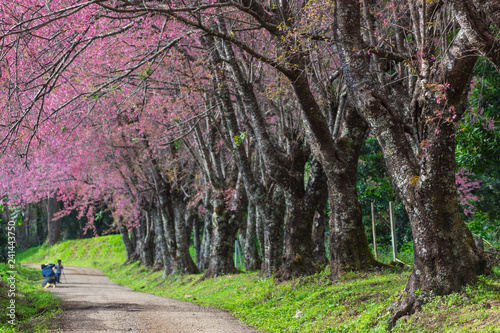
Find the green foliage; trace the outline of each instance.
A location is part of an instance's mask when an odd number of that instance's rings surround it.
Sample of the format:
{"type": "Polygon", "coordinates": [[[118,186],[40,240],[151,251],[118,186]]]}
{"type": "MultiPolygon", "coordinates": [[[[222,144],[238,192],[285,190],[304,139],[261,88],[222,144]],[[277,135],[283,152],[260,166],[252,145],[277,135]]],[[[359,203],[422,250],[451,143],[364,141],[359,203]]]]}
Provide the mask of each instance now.
{"type": "Polygon", "coordinates": [[[498,246],[500,242],[500,211],[498,210],[500,194],[500,170],[498,166],[500,162],[500,75],[492,65],[486,59],[481,59],[476,66],[472,88],[469,97],[470,112],[464,117],[458,129],[456,154],[457,160],[457,168],[463,168],[473,173],[475,178],[480,181],[481,187],[473,190],[472,194],[480,198],[475,204],[477,210],[475,214],[466,218],[469,228],[476,234],[484,238],[489,242],[498,246]]]}
{"type": "Polygon", "coordinates": [[[483,238],[490,243],[495,246],[500,246],[500,220],[490,220],[487,214],[480,211],[477,211],[474,215],[473,219],[467,223],[468,227],[474,234],[483,238]]]}
{"type": "MultiPolygon", "coordinates": [[[[363,222],[365,226],[370,243],[372,243],[371,203],[374,203],[377,239],[377,244],[382,247],[388,247],[391,243],[391,235],[389,213],[389,201],[396,201],[397,197],[392,184],[391,179],[385,167],[385,163],[381,149],[375,137],[368,137],[363,146],[360,155],[358,167],[358,176],[357,189],[360,201],[363,211],[363,222]]],[[[395,204],[396,232],[398,251],[402,244],[412,240],[411,230],[409,224],[407,214],[401,202],[395,204]]]]}
{"type": "Polygon", "coordinates": [[[235,143],[238,147],[239,146],[243,143],[244,139],[248,136],[246,132],[243,132],[239,135],[234,137],[235,143]]]}
{"type": "MultiPolygon", "coordinates": [[[[140,291],[216,307],[231,311],[235,316],[257,328],[269,332],[386,332],[390,316],[387,309],[404,287],[410,274],[407,270],[387,270],[346,274],[336,283],[330,282],[328,270],[315,275],[283,283],[275,283],[272,278],[265,278],[255,273],[228,275],[196,283],[202,275],[173,275],[164,280],[162,271],[145,270],[140,264],[121,265],[125,259],[125,250],[118,235],[64,242],[53,247],[40,247],[26,251],[19,257],[28,262],[40,262],[61,257],[67,265],[89,266],[100,268],[116,282],[140,291]]],[[[500,311],[500,281],[500,268],[493,268],[497,275],[490,278],[482,278],[477,285],[467,287],[463,292],[434,299],[419,312],[411,317],[400,320],[393,332],[491,332],[499,325],[500,311]]],[[[401,258],[413,254],[411,242],[402,245],[400,252],[401,258]]]]}
{"type": "Polygon", "coordinates": [[[40,285],[42,278],[40,270],[18,266],[16,268],[17,273],[15,274],[16,280],[15,286],[16,292],[15,301],[16,321],[16,326],[11,326],[8,322],[7,312],[5,310],[11,299],[8,294],[9,288],[6,283],[9,275],[6,265],[0,263],[0,274],[2,278],[0,281],[0,306],[3,310],[0,314],[0,332],[44,332],[51,328],[50,322],[59,311],[59,300],[51,293],[43,289],[40,285]]]}
{"type": "Polygon", "coordinates": [[[500,163],[500,132],[489,129],[483,120],[474,123],[470,123],[471,116],[467,116],[465,120],[457,134],[457,140],[456,157],[458,165],[464,167],[473,172],[478,173],[491,172],[498,176],[498,166],[500,163]]]}
{"type": "Polygon", "coordinates": [[[37,264],[47,262],[55,262],[58,258],[62,260],[63,264],[74,266],[103,268],[105,266],[121,264],[126,261],[126,255],[123,243],[120,235],[109,235],[95,238],[91,238],[78,240],[69,240],[61,242],[49,247],[45,244],[37,247],[31,248],[24,252],[18,254],[17,259],[23,262],[37,264]]]}
{"type": "Polygon", "coordinates": [[[497,278],[490,278],[480,277],[480,281],[475,285],[466,287],[462,292],[452,294],[445,296],[439,296],[434,298],[428,303],[423,306],[421,311],[410,317],[399,321],[393,332],[498,332],[500,325],[500,313],[498,300],[500,284],[497,278]]]}

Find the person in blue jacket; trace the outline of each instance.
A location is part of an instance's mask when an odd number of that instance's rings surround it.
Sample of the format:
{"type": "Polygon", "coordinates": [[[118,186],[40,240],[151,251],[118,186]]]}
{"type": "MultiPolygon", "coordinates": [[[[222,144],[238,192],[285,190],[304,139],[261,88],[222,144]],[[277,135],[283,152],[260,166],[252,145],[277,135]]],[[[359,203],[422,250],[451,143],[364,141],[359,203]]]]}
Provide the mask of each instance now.
{"type": "Polygon", "coordinates": [[[54,284],[55,286],[56,279],[56,275],[54,271],[53,270],[53,266],[54,268],[55,264],[51,263],[47,264],[43,264],[41,265],[42,273],[45,278],[42,282],[42,286],[45,287],[49,284],[54,284]]]}

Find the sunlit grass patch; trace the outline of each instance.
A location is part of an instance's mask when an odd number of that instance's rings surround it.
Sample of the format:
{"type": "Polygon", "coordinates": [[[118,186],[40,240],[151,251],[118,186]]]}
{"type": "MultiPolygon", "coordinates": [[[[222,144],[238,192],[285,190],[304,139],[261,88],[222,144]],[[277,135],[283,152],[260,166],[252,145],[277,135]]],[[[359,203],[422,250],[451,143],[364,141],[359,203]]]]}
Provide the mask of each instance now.
{"type": "MultiPolygon", "coordinates": [[[[406,285],[410,272],[407,268],[396,268],[348,273],[335,283],[330,280],[328,269],[311,277],[305,277],[278,284],[271,278],[263,277],[257,272],[229,275],[197,282],[202,275],[185,275],[177,274],[163,278],[163,271],[154,271],[136,263],[124,265],[125,259],[124,249],[119,234],[95,239],[63,242],[51,248],[43,247],[23,253],[25,261],[37,263],[60,259],[68,265],[93,267],[101,269],[114,281],[135,290],[221,308],[231,311],[236,317],[252,326],[267,332],[387,332],[390,315],[387,309],[406,285]]],[[[435,297],[413,316],[402,318],[392,332],[499,332],[500,304],[500,269],[494,268],[495,276],[481,278],[478,284],[465,288],[463,292],[441,297],[435,297]]]]}
{"type": "Polygon", "coordinates": [[[0,264],[0,274],[2,278],[0,288],[0,306],[3,310],[0,314],[0,332],[44,332],[52,326],[50,322],[59,311],[59,300],[51,293],[43,289],[40,284],[42,278],[40,270],[25,267],[17,265],[15,269],[17,273],[13,274],[16,278],[15,287],[15,321],[16,325],[10,325],[8,321],[12,319],[7,316],[6,309],[12,297],[9,296],[6,280],[10,275],[5,264],[0,264]]]}

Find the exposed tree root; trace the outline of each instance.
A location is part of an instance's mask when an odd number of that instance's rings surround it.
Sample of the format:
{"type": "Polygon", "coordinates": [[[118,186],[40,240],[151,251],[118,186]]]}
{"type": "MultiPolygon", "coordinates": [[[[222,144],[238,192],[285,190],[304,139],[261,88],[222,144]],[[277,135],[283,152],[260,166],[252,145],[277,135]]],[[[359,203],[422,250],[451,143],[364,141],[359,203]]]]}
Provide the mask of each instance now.
{"type": "Polygon", "coordinates": [[[391,311],[392,315],[389,325],[390,332],[395,326],[397,321],[402,317],[412,315],[416,312],[420,310],[421,306],[426,302],[424,296],[416,297],[417,296],[404,295],[394,302],[389,306],[389,310],[391,311]]]}
{"type": "Polygon", "coordinates": [[[321,271],[324,267],[314,261],[314,258],[303,258],[298,256],[292,261],[288,260],[283,263],[275,275],[275,281],[281,282],[290,280],[294,278],[313,275],[321,271]]]}

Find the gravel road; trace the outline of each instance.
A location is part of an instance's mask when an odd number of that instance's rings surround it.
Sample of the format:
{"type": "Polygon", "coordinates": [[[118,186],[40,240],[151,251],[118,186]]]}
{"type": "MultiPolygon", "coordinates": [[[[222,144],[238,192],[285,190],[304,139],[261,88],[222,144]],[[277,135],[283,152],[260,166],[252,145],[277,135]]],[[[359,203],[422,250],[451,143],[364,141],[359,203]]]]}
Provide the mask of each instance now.
{"type": "Polygon", "coordinates": [[[96,269],[73,267],[65,267],[64,273],[66,278],[61,277],[62,283],[55,288],[48,288],[62,299],[63,315],[55,321],[58,329],[52,332],[126,332],[205,333],[239,333],[262,332],[253,329],[240,322],[224,311],[194,304],[144,293],[139,293],[110,281],[102,272],[96,269]]]}

